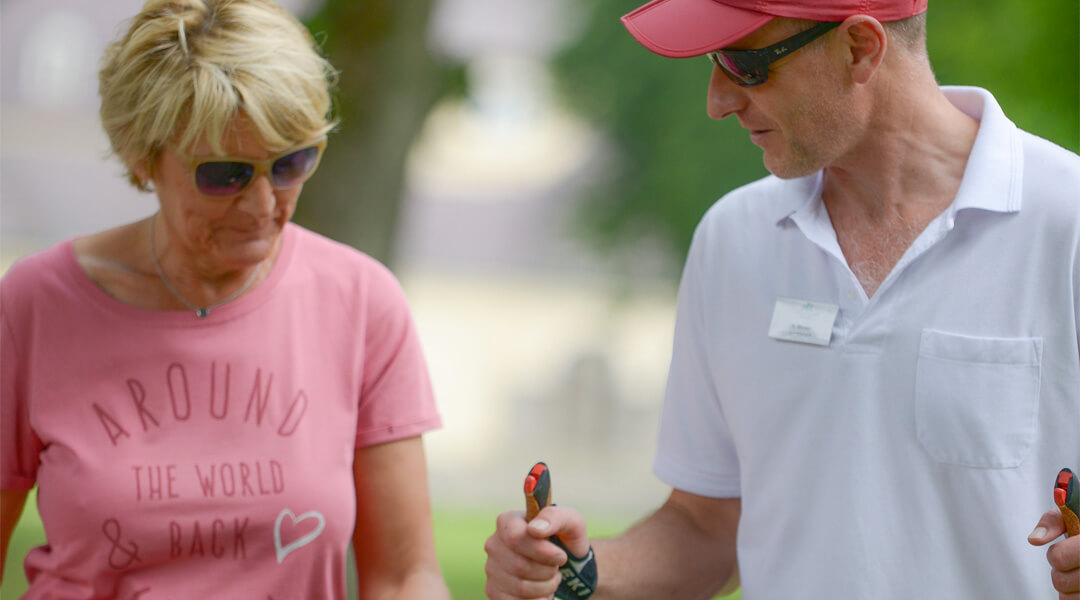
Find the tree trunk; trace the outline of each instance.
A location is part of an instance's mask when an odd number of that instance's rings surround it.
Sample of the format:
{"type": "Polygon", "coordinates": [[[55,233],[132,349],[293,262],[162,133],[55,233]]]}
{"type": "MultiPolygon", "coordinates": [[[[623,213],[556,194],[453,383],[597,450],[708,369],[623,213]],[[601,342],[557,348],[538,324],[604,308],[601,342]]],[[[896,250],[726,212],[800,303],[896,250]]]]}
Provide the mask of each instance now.
{"type": "Polygon", "coordinates": [[[428,52],[426,33],[431,0],[328,0],[308,24],[323,46],[326,56],[340,72],[335,109],[342,123],[332,136],[318,173],[306,185],[296,216],[297,223],[361,250],[386,263],[392,262],[395,236],[403,186],[404,164],[408,149],[421,128],[426,114],[444,88],[444,71],[428,52]]]}

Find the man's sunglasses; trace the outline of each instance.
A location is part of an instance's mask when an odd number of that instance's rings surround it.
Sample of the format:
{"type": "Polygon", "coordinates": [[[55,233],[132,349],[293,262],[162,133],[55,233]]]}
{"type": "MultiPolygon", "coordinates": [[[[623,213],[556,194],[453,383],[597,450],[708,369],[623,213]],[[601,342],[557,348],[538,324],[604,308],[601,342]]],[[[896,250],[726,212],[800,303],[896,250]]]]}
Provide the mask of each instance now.
{"type": "Polygon", "coordinates": [[[806,45],[839,25],[839,22],[824,22],[765,48],[746,50],[720,50],[708,53],[708,58],[728,76],[736,84],[743,87],[754,87],[767,82],[769,67],[772,63],[806,45]]]}
{"type": "Polygon", "coordinates": [[[249,187],[261,174],[267,174],[273,189],[286,189],[303,183],[315,172],[327,143],[327,138],[324,136],[299,149],[294,149],[277,156],[261,161],[238,157],[192,157],[173,150],[174,154],[192,171],[196,188],[204,195],[221,197],[239,194],[249,187]]]}

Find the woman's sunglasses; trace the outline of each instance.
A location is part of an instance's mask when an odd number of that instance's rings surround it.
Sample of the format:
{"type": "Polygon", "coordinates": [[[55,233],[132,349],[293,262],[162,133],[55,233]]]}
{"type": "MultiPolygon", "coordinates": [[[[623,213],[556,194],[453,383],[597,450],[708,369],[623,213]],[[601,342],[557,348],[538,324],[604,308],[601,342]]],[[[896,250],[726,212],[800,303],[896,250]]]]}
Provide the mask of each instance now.
{"type": "Polygon", "coordinates": [[[753,87],[765,83],[768,78],[768,68],[772,63],[806,45],[839,25],[839,22],[824,22],[765,48],[746,50],[720,50],[708,53],[708,57],[712,63],[718,67],[736,84],[743,87],[753,87]]]}
{"type": "Polygon", "coordinates": [[[317,167],[327,143],[327,138],[323,136],[308,145],[262,161],[254,161],[248,158],[234,157],[191,157],[174,150],[174,154],[192,171],[195,185],[199,192],[208,196],[232,196],[243,192],[261,175],[265,173],[274,189],[285,189],[301,184],[313,174],[317,167]]]}

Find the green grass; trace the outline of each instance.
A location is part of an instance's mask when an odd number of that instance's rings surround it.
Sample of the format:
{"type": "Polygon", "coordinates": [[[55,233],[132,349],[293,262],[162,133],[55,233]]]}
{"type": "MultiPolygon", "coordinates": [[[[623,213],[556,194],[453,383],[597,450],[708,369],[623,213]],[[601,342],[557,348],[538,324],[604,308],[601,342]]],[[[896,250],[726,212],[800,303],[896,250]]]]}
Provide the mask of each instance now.
{"type": "Polygon", "coordinates": [[[29,550],[45,543],[45,535],[36,508],[36,488],[28,497],[21,518],[14,531],[9,546],[3,576],[3,583],[0,587],[0,599],[17,599],[24,593],[27,587],[22,565],[23,559],[29,550]]]}
{"type": "MultiPolygon", "coordinates": [[[[455,600],[483,600],[485,578],[483,569],[486,556],[483,549],[484,542],[494,529],[495,514],[476,510],[436,508],[433,515],[437,552],[444,576],[455,600]]],[[[4,572],[4,580],[0,590],[0,599],[18,599],[25,591],[27,586],[22,570],[23,558],[30,549],[45,542],[44,533],[36,511],[36,499],[32,494],[28,499],[24,513],[12,537],[4,572]]],[[[590,524],[591,533],[600,536],[614,534],[626,527],[629,523],[612,521],[590,524]]],[[[730,596],[725,596],[723,600],[737,600],[741,597],[737,592],[730,596]]]]}

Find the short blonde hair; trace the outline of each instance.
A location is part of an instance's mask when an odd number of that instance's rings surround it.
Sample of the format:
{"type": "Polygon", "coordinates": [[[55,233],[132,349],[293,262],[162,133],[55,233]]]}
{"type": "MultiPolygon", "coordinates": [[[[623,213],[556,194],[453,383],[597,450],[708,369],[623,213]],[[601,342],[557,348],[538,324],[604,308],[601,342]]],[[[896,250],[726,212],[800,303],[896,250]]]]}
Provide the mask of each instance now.
{"type": "Polygon", "coordinates": [[[331,90],[338,74],[322,55],[311,33],[273,0],[149,0],[132,20],[128,32],[107,47],[99,75],[100,116],[114,153],[124,162],[129,180],[142,191],[149,187],[131,169],[140,164],[151,174],[165,144],[189,150],[204,134],[216,153],[222,153],[220,142],[229,124],[241,111],[252,121],[269,151],[281,151],[329,132],[336,124],[332,114],[331,90]]]}

